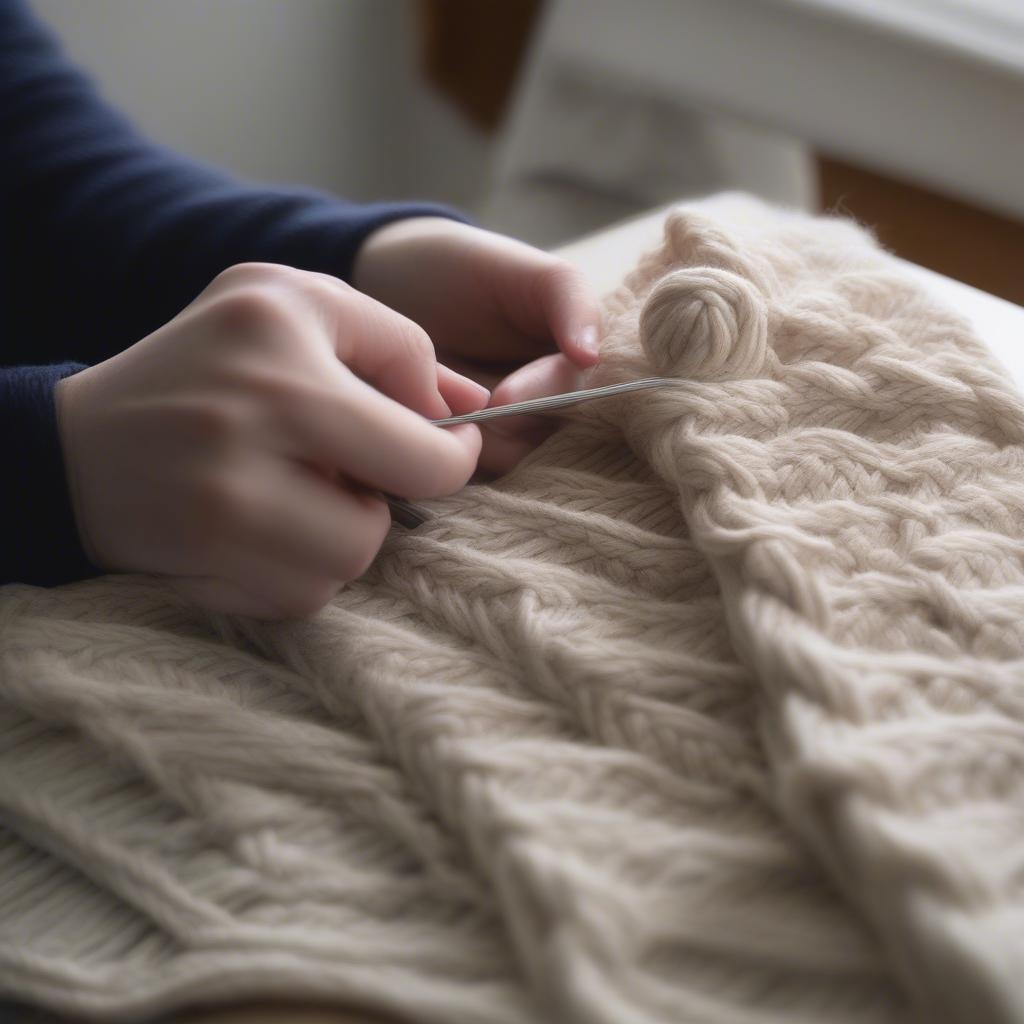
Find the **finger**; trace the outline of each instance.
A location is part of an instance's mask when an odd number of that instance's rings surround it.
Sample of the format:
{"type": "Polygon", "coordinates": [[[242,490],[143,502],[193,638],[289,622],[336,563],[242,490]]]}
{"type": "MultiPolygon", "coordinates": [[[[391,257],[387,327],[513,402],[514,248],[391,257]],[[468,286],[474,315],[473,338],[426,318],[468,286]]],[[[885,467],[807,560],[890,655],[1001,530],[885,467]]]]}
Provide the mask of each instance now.
{"type": "Polygon", "coordinates": [[[242,520],[245,548],[260,552],[269,559],[284,565],[292,572],[344,582],[358,578],[367,570],[378,552],[391,526],[390,514],[384,501],[378,495],[331,480],[302,465],[283,463],[257,500],[258,507],[248,509],[242,520]]]}
{"type": "Polygon", "coordinates": [[[328,303],[330,328],[337,356],[350,370],[394,400],[428,418],[439,418],[450,414],[450,409],[440,393],[436,358],[433,345],[426,333],[418,325],[378,302],[351,289],[336,291],[333,302],[328,303]]]}
{"type": "Polygon", "coordinates": [[[442,397],[451,410],[456,415],[477,410],[487,406],[491,393],[487,387],[445,365],[437,363],[438,388],[442,397]]]}
{"type": "MultiPolygon", "coordinates": [[[[534,449],[558,427],[558,419],[550,416],[514,416],[484,423],[481,428],[483,438],[479,466],[485,470],[499,474],[508,472],[527,454],[534,449]]],[[[490,405],[497,406],[577,389],[581,384],[582,372],[561,354],[553,354],[533,361],[509,376],[494,391],[490,405]]]]}
{"type": "Polygon", "coordinates": [[[339,366],[323,391],[308,395],[306,401],[281,412],[285,427],[292,433],[295,457],[316,465],[325,464],[367,487],[409,498],[435,497],[460,490],[476,467],[481,445],[480,429],[470,424],[449,428],[434,427],[418,414],[386,396],[339,366]]]}
{"type": "MultiPolygon", "coordinates": [[[[579,389],[582,385],[583,373],[562,354],[556,353],[535,360],[525,365],[502,381],[493,391],[490,406],[499,406],[562,393],[579,389]]],[[[506,417],[486,425],[490,430],[507,437],[521,437],[525,440],[533,440],[534,444],[539,433],[539,423],[550,424],[552,418],[526,415],[506,417]]]]}
{"type": "Polygon", "coordinates": [[[229,577],[222,575],[171,577],[170,584],[189,600],[215,612],[242,615],[262,619],[283,619],[306,618],[320,611],[336,594],[343,583],[322,576],[292,572],[287,565],[272,562],[251,552],[240,556],[229,577]]]}
{"type": "Polygon", "coordinates": [[[237,292],[271,297],[326,331],[335,355],[359,377],[373,384],[384,394],[429,418],[449,416],[450,410],[439,393],[434,348],[428,336],[417,324],[330,275],[304,271],[283,265],[250,263],[236,265],[220,273],[196,301],[203,302],[237,292]]]}
{"type": "Polygon", "coordinates": [[[536,275],[533,282],[532,297],[548,332],[561,352],[578,367],[587,368],[598,361],[602,322],[601,307],[595,291],[583,273],[564,261],[555,260],[543,267],[536,275]]]}
{"type": "Polygon", "coordinates": [[[194,595],[204,595],[206,599],[232,603],[229,610],[262,618],[284,619],[304,618],[316,613],[334,597],[345,581],[332,578],[321,571],[308,571],[291,561],[280,559],[241,541],[221,553],[215,564],[211,563],[209,577],[184,577],[183,586],[194,595]]]}
{"type": "Polygon", "coordinates": [[[578,389],[583,385],[584,373],[561,353],[553,353],[531,361],[507,376],[493,391],[490,405],[495,406],[558,394],[578,389]]]}
{"type": "MultiPolygon", "coordinates": [[[[545,423],[538,423],[533,431],[521,431],[517,436],[504,436],[497,431],[495,423],[489,430],[486,426],[482,431],[483,440],[479,464],[480,469],[492,474],[503,475],[515,467],[523,457],[531,452],[557,428],[559,421],[552,419],[545,423]]],[[[541,417],[534,417],[538,422],[541,417]]]]}
{"type": "Polygon", "coordinates": [[[468,376],[480,383],[491,392],[498,386],[505,377],[515,371],[524,363],[521,359],[508,364],[495,364],[462,358],[456,355],[445,353],[445,366],[464,376],[468,376]]]}

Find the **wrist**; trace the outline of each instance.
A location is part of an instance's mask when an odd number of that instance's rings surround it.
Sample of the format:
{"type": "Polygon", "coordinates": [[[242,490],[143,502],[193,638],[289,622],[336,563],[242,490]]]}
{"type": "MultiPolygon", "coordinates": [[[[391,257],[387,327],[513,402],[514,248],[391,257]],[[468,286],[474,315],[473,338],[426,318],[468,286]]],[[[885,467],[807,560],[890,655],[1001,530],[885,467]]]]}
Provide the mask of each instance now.
{"type": "Polygon", "coordinates": [[[389,222],[367,235],[357,252],[352,271],[352,283],[355,288],[372,297],[386,291],[390,277],[389,265],[411,246],[457,234],[465,230],[466,226],[459,221],[439,216],[415,216],[389,222]]]}
{"type": "Polygon", "coordinates": [[[78,468],[80,460],[77,451],[78,434],[73,425],[75,417],[73,408],[88,370],[86,369],[59,380],[54,389],[54,406],[58,439],[62,455],[66,487],[72,516],[82,550],[91,563],[102,569],[100,561],[84,527],[81,491],[78,468]]]}

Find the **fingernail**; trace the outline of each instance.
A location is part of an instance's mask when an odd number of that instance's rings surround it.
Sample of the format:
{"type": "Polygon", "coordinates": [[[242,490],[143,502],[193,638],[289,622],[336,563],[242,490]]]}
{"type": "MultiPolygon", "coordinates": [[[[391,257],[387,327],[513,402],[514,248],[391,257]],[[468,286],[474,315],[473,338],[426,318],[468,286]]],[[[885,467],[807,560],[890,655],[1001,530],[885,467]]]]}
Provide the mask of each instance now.
{"type": "Polygon", "coordinates": [[[469,377],[459,374],[458,376],[475,390],[481,399],[486,402],[491,397],[491,391],[486,387],[469,377]]]}
{"type": "Polygon", "coordinates": [[[598,356],[600,352],[596,328],[591,325],[581,329],[577,336],[577,343],[578,347],[588,354],[594,356],[598,356]]]}

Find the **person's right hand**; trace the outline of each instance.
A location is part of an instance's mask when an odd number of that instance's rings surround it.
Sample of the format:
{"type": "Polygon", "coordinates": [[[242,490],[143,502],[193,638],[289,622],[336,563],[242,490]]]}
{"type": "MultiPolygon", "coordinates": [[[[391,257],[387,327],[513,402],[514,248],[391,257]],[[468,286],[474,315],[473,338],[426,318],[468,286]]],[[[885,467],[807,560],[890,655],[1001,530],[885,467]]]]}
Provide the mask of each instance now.
{"type": "Polygon", "coordinates": [[[225,271],[174,320],[122,353],[60,382],[57,392],[58,420],[77,524],[85,551],[97,566],[109,571],[158,573],[173,577],[191,598],[217,610],[271,618],[310,615],[370,565],[390,526],[390,516],[379,490],[414,499],[453,493],[466,483],[476,466],[482,440],[477,427],[436,428],[425,420],[482,407],[488,399],[485,389],[437,364],[429,337],[414,323],[331,277],[274,265],[246,264],[225,271]]]}

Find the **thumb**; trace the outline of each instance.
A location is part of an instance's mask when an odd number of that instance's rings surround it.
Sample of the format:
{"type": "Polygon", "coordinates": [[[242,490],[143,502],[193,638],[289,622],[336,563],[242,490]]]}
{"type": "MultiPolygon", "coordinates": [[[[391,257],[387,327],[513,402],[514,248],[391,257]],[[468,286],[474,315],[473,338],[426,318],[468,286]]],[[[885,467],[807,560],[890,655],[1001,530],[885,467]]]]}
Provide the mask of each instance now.
{"type": "Polygon", "coordinates": [[[587,368],[598,361],[602,323],[601,306],[593,287],[582,272],[565,261],[557,260],[550,264],[538,275],[536,299],[542,310],[550,332],[561,352],[578,368],[587,368]]]}

